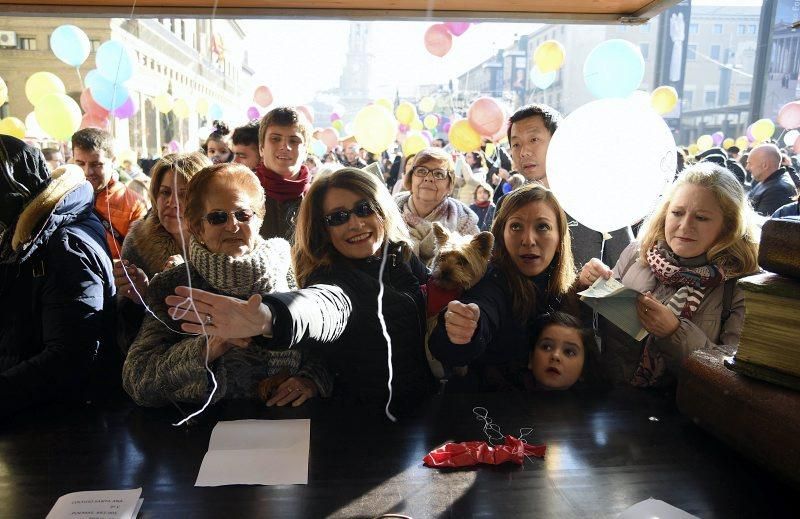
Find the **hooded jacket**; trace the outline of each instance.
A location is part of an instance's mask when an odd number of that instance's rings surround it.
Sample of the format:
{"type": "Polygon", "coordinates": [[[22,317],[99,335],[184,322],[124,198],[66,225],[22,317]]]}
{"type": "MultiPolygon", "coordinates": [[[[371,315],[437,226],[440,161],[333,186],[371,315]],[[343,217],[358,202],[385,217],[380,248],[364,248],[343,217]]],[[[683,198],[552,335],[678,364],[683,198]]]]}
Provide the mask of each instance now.
{"type": "Polygon", "coordinates": [[[41,153],[16,139],[0,135],[0,202],[7,211],[3,216],[7,229],[0,240],[0,350],[0,418],[42,401],[83,398],[97,375],[119,385],[118,359],[112,339],[114,286],[111,263],[105,243],[104,229],[93,212],[93,190],[79,169],[65,168],[60,176],[51,178],[41,153]],[[9,201],[18,208],[15,216],[6,205],[9,201]]]}

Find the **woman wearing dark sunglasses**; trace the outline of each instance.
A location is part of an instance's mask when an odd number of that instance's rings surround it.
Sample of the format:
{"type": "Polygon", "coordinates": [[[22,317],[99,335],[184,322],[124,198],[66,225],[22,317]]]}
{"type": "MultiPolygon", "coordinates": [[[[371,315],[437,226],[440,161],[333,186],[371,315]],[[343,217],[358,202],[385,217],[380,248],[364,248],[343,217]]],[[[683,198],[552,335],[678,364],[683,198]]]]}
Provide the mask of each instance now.
{"type": "Polygon", "coordinates": [[[432,225],[436,221],[450,231],[465,235],[476,235],[479,231],[477,224],[478,218],[467,205],[456,199],[449,196],[453,191],[456,181],[452,156],[439,148],[426,148],[415,156],[410,172],[404,177],[405,188],[411,193],[401,193],[394,198],[408,227],[415,252],[424,263],[431,264],[436,252],[436,242],[432,225]]]}
{"type": "MultiPolygon", "coordinates": [[[[300,291],[266,294],[243,302],[195,290],[192,294],[213,317],[212,332],[227,337],[247,337],[265,334],[272,337],[273,348],[288,348],[302,343],[315,344],[328,360],[328,367],[335,375],[335,393],[348,401],[383,406],[387,400],[389,372],[387,343],[382,332],[378,309],[379,275],[382,259],[386,259],[383,277],[382,313],[391,341],[391,356],[393,397],[391,409],[396,411],[415,403],[434,390],[434,382],[426,361],[423,343],[425,324],[423,298],[419,284],[427,279],[427,270],[411,251],[408,233],[398,209],[385,186],[372,174],[354,168],[346,168],[315,179],[299,210],[293,252],[293,261],[300,291]]],[[[183,330],[194,331],[200,329],[197,318],[187,314],[183,330]]],[[[180,297],[169,299],[177,304],[180,297]]]]}
{"type": "Polygon", "coordinates": [[[246,167],[240,164],[227,163],[205,167],[190,180],[185,197],[185,214],[191,234],[187,264],[173,268],[154,277],[149,287],[147,302],[158,318],[148,314],[123,366],[123,386],[139,405],[158,406],[174,401],[201,403],[207,398],[211,385],[205,369],[206,358],[220,386],[213,398],[255,398],[260,380],[286,370],[295,375],[279,386],[290,394],[271,403],[297,405],[318,394],[327,395],[330,389],[327,372],[302,350],[272,351],[265,348],[266,339],[259,337],[233,339],[220,336],[214,329],[214,317],[198,301],[192,309],[190,300],[184,297],[171,303],[179,309],[177,314],[168,314],[165,299],[180,287],[191,285],[208,293],[224,295],[239,300],[276,291],[285,292],[296,286],[290,266],[290,246],[282,237],[265,240],[258,234],[264,213],[264,192],[257,177],[246,167]],[[171,315],[193,314],[205,326],[192,331],[201,335],[181,334],[171,315]]]}

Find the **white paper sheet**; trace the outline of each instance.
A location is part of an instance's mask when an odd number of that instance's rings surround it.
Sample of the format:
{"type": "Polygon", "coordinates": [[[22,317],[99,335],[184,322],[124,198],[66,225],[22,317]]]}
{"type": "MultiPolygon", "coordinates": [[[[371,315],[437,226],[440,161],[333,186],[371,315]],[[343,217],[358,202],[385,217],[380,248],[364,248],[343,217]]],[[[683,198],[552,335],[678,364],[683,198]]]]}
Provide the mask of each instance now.
{"type": "Polygon", "coordinates": [[[618,519],[698,519],[697,517],[690,514],[663,501],[652,498],[648,499],[635,504],[624,511],[618,517],[618,519]]]}
{"type": "Polygon", "coordinates": [[[310,431],[310,420],[305,419],[297,420],[246,420],[219,422],[212,431],[208,451],[203,459],[195,486],[217,486],[237,484],[266,485],[297,484],[307,484],[310,431]]]}
{"type": "Polygon", "coordinates": [[[75,492],[62,496],[58,499],[46,519],[58,519],[79,517],[83,519],[133,519],[141,506],[141,488],[129,490],[112,490],[75,492]]]}
{"type": "Polygon", "coordinates": [[[620,282],[613,278],[607,279],[600,277],[587,289],[578,293],[582,301],[587,304],[637,341],[644,339],[649,334],[642,326],[637,314],[637,302],[638,292],[626,287],[620,282]]]}

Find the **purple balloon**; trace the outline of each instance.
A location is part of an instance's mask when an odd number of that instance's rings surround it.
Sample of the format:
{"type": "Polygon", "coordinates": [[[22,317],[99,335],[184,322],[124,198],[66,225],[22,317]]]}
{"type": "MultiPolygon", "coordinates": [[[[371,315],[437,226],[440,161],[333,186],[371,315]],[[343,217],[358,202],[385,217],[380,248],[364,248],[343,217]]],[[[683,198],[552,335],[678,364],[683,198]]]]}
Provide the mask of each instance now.
{"type": "Polygon", "coordinates": [[[449,122],[448,122],[443,125],[442,130],[445,133],[449,133],[451,127],[451,123],[449,122]]]}
{"type": "Polygon", "coordinates": [[[430,145],[433,139],[431,132],[427,130],[423,130],[421,133],[423,137],[427,140],[428,144],[430,145]]]}
{"type": "Polygon", "coordinates": [[[179,153],[181,148],[179,143],[175,140],[173,140],[168,143],[168,147],[171,153],[179,153]]]}
{"type": "Polygon", "coordinates": [[[459,36],[463,34],[469,28],[470,24],[469,22],[446,22],[445,25],[451,34],[455,36],[459,36]]]}
{"type": "Polygon", "coordinates": [[[752,134],[752,125],[753,124],[749,125],[746,132],[746,136],[749,142],[753,142],[756,140],[754,136],[752,134]]]}
{"type": "Polygon", "coordinates": [[[714,146],[720,146],[724,140],[724,133],[720,131],[716,132],[712,134],[712,139],[714,146]]]}
{"type": "Polygon", "coordinates": [[[123,105],[116,109],[110,112],[113,116],[121,119],[125,119],[130,117],[135,114],[139,110],[135,103],[132,96],[129,96],[123,105]]]}
{"type": "Polygon", "coordinates": [[[258,119],[260,118],[260,114],[258,108],[254,106],[252,106],[248,108],[247,113],[247,118],[251,120],[258,119]]]}
{"type": "Polygon", "coordinates": [[[333,122],[337,120],[341,119],[341,117],[337,112],[336,114],[335,112],[330,115],[330,121],[333,122]]]}

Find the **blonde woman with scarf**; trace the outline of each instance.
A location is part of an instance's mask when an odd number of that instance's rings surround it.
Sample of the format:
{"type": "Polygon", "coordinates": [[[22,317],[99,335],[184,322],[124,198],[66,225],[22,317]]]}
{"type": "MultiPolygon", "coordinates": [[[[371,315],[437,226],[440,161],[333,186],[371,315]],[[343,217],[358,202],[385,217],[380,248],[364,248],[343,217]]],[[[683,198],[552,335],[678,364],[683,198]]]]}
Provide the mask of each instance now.
{"type": "Polygon", "coordinates": [[[701,163],[688,168],[680,175],[658,207],[645,223],[637,241],[626,247],[612,271],[595,257],[583,267],[579,280],[581,286],[589,286],[600,276],[618,279],[626,286],[642,293],[637,304],[638,318],[650,335],[639,344],[609,323],[603,334],[602,365],[610,381],[644,387],[668,383],[692,351],[720,349],[731,355],[739,340],[744,318],[744,294],[735,285],[735,278],[757,271],[758,239],[754,216],[741,185],[729,171],[709,163],[701,163]]]}

